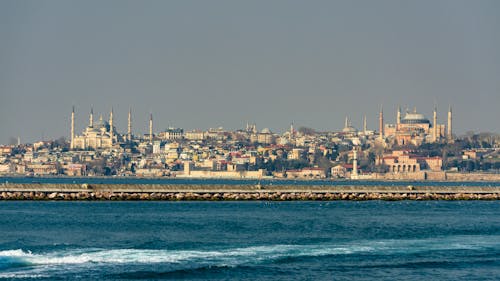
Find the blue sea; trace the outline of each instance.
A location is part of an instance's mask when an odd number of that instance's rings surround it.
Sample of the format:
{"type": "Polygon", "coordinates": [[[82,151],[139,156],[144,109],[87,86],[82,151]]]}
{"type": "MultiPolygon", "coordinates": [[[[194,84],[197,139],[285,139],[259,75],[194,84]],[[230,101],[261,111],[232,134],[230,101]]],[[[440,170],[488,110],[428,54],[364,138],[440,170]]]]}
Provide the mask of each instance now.
{"type": "Polygon", "coordinates": [[[500,280],[500,201],[398,201],[394,202],[374,201],[356,202],[344,201],[322,202],[66,202],[0,201],[0,280],[154,280],[158,279],[181,280],[500,280]]]}

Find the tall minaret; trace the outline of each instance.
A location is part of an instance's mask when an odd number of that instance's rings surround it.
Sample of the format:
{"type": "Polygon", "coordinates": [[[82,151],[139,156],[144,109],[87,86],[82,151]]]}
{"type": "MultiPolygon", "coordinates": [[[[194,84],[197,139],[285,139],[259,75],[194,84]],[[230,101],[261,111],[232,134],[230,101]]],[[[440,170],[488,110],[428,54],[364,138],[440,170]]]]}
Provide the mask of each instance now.
{"type": "Polygon", "coordinates": [[[379,139],[382,140],[383,140],[384,136],[384,130],[383,111],[383,107],[381,106],[379,114],[379,139]]]}
{"type": "Polygon", "coordinates": [[[131,107],[129,108],[128,119],[128,125],[127,138],[129,142],[132,140],[132,130],[131,123],[132,119],[131,114],[131,107]]]}
{"type": "Polygon", "coordinates": [[[435,105],[433,113],[433,125],[432,136],[432,140],[433,142],[437,142],[438,136],[437,137],[438,132],[437,117],[437,108],[435,105]]]}
{"type": "Polygon", "coordinates": [[[345,118],[345,124],[344,128],[347,128],[349,125],[349,120],[347,115],[345,118]]]}
{"type": "Polygon", "coordinates": [[[450,104],[448,115],[448,119],[447,134],[447,138],[449,142],[452,141],[453,138],[452,133],[452,108],[450,104]]]}
{"type": "Polygon", "coordinates": [[[91,107],[90,115],[89,120],[89,127],[93,127],[93,107],[91,107]]]}
{"type": "Polygon", "coordinates": [[[111,144],[113,144],[114,136],[113,119],[113,108],[111,108],[109,120],[110,132],[111,144]]]}
{"type": "Polygon", "coordinates": [[[367,118],[365,113],[363,120],[363,134],[366,135],[367,133],[367,118]]]}
{"type": "Polygon", "coordinates": [[[149,136],[150,142],[152,145],[153,141],[153,120],[152,113],[150,113],[149,128],[149,136]]]}
{"type": "Polygon", "coordinates": [[[75,109],[74,105],[72,109],[71,120],[71,137],[70,135],[71,140],[70,145],[70,149],[74,149],[74,145],[75,129],[75,109]]]}
{"type": "Polygon", "coordinates": [[[396,119],[397,125],[399,125],[401,121],[401,108],[402,107],[398,106],[397,114],[397,118],[396,119]]]}
{"type": "Polygon", "coordinates": [[[289,140],[291,140],[293,138],[294,134],[294,128],[293,123],[292,121],[290,128],[289,140]]]}

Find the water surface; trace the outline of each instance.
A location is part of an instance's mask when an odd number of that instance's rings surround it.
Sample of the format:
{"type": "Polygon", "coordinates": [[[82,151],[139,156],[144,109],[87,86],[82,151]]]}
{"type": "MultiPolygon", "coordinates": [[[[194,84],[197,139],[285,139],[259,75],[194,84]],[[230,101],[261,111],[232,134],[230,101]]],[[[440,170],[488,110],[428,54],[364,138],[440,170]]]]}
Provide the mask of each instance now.
{"type": "Polygon", "coordinates": [[[498,280],[500,275],[500,203],[496,201],[485,202],[451,201],[347,202],[343,201],[325,202],[50,202],[0,202],[0,279],[59,280],[149,280],[153,279],[194,280],[385,280],[403,279],[418,280],[498,280]]]}

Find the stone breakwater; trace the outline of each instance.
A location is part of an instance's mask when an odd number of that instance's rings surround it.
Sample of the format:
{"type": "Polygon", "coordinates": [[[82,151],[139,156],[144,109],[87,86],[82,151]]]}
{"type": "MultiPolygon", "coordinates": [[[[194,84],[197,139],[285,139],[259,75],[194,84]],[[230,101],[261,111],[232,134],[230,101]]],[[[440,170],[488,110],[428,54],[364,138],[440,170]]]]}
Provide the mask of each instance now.
{"type": "Polygon", "coordinates": [[[400,186],[302,186],[298,185],[288,186],[267,186],[263,187],[248,185],[133,185],[126,184],[114,185],[97,184],[93,185],[81,184],[1,184],[0,189],[0,200],[66,200],[70,201],[85,200],[102,200],[131,201],[135,200],[206,201],[242,201],[257,200],[280,201],[308,200],[315,201],[348,200],[481,200],[500,200],[500,185],[486,186],[400,186]]]}
{"type": "Polygon", "coordinates": [[[455,193],[451,194],[435,193],[427,193],[423,194],[415,193],[333,193],[299,192],[252,192],[236,193],[232,192],[218,193],[168,192],[138,193],[90,192],[21,192],[4,192],[0,193],[0,200],[40,200],[91,201],[96,200],[100,201],[104,200],[119,201],[157,201],[161,200],[170,201],[251,201],[255,200],[272,201],[322,201],[345,200],[361,201],[368,200],[385,200],[389,201],[402,200],[500,200],[500,193],[494,193],[477,194],[471,193],[455,193]]]}

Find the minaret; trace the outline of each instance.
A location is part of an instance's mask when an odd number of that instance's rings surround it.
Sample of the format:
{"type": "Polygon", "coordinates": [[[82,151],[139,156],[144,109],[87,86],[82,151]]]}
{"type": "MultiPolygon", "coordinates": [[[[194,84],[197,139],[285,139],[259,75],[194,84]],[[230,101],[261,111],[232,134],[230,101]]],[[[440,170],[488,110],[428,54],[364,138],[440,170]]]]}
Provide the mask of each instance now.
{"type": "Polygon", "coordinates": [[[358,177],[357,157],[357,151],[356,146],[353,146],[353,168],[351,176],[351,179],[357,179],[358,177]]]}
{"type": "Polygon", "coordinates": [[[379,139],[382,140],[383,140],[384,136],[384,129],[383,112],[383,108],[381,105],[379,116],[379,139]]]}
{"type": "Polygon", "coordinates": [[[131,129],[132,131],[131,123],[132,119],[131,121],[131,107],[129,108],[128,119],[128,127],[127,138],[129,142],[132,140],[131,133],[132,135],[131,129]]]}
{"type": "Polygon", "coordinates": [[[71,138],[70,145],[70,149],[74,149],[74,145],[75,129],[75,108],[73,105],[71,116],[71,133],[70,140],[71,138]]]}
{"type": "Polygon", "coordinates": [[[113,120],[113,108],[111,108],[109,120],[110,132],[111,145],[112,144],[113,144],[114,137],[113,120]]]}
{"type": "Polygon", "coordinates": [[[93,127],[93,107],[91,107],[90,115],[89,120],[89,127],[93,127]]]}
{"type": "Polygon", "coordinates": [[[150,113],[149,128],[149,136],[150,142],[152,145],[153,141],[153,120],[152,113],[150,113]]]}
{"type": "Polygon", "coordinates": [[[402,107],[398,106],[397,115],[397,117],[396,120],[398,126],[401,122],[401,108],[402,107]]]}
{"type": "Polygon", "coordinates": [[[366,135],[367,131],[367,118],[365,113],[363,120],[363,134],[366,135]]]}
{"type": "Polygon", "coordinates": [[[447,138],[450,143],[453,139],[452,132],[452,109],[450,104],[448,115],[447,137],[447,138]]]}
{"type": "Polygon", "coordinates": [[[433,142],[437,142],[437,137],[438,139],[437,132],[438,134],[437,115],[437,109],[435,105],[433,115],[433,125],[432,136],[432,140],[433,142]]]}
{"type": "Polygon", "coordinates": [[[290,128],[290,132],[289,137],[290,141],[293,137],[294,133],[294,129],[293,122],[292,121],[290,128]]]}

